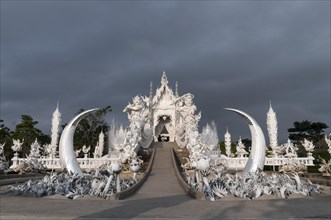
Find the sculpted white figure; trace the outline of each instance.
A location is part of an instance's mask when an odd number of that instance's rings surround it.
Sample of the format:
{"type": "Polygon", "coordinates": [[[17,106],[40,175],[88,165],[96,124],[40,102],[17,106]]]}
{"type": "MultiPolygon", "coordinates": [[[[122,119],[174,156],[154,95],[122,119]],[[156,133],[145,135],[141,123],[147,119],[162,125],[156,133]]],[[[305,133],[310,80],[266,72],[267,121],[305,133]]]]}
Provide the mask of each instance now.
{"type": "Polygon", "coordinates": [[[238,143],[236,147],[236,152],[237,150],[236,154],[237,156],[242,158],[243,157],[249,153],[245,150],[245,147],[243,143],[242,142],[241,136],[238,141],[238,143]]]}
{"type": "Polygon", "coordinates": [[[303,146],[308,153],[308,156],[312,156],[312,152],[314,151],[315,146],[312,141],[310,141],[305,138],[303,142],[302,143],[303,146]]]}
{"type": "Polygon", "coordinates": [[[17,153],[18,152],[22,150],[22,146],[24,141],[24,138],[22,142],[18,139],[18,140],[13,139],[13,144],[11,148],[11,149],[17,153]]]}
{"type": "Polygon", "coordinates": [[[128,117],[130,121],[131,122],[140,120],[144,120],[147,116],[148,114],[147,103],[145,103],[142,97],[138,95],[133,98],[133,102],[131,105],[130,103],[124,108],[123,112],[127,112],[128,113],[128,117]]]}
{"type": "MultiPolygon", "coordinates": [[[[320,165],[319,172],[321,172],[323,176],[331,176],[331,158],[328,162],[324,159],[320,157],[321,163],[320,165]]],[[[329,136],[330,138],[327,137],[327,135],[325,135],[325,142],[327,143],[328,147],[328,152],[331,156],[331,133],[329,136]]]]}
{"type": "Polygon", "coordinates": [[[90,146],[88,147],[85,145],[83,145],[82,150],[84,154],[88,154],[90,150],[90,146]]]}
{"type": "Polygon", "coordinates": [[[285,157],[297,157],[297,152],[298,148],[294,146],[294,145],[290,140],[289,138],[287,141],[287,143],[283,144],[282,147],[283,151],[285,151],[285,157]]]}
{"type": "Polygon", "coordinates": [[[188,131],[192,130],[193,131],[197,129],[199,120],[200,120],[201,116],[201,112],[197,115],[195,115],[195,110],[196,112],[197,108],[193,103],[193,97],[195,97],[191,94],[189,93],[185,95],[184,94],[185,104],[185,108],[183,111],[184,115],[185,113],[184,122],[186,126],[186,130],[188,131]]]}

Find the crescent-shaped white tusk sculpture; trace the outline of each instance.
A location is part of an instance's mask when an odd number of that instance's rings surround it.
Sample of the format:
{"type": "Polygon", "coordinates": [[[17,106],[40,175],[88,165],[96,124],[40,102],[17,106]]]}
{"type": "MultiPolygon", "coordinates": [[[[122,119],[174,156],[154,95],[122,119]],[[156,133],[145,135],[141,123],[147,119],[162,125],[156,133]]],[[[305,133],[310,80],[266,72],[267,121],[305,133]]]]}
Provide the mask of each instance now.
{"type": "Polygon", "coordinates": [[[74,133],[78,124],[82,118],[86,116],[88,114],[99,109],[100,108],[94,108],[96,109],[91,109],[83,112],[74,117],[66,126],[63,131],[60,139],[59,148],[59,152],[60,162],[62,169],[66,168],[69,173],[76,173],[80,175],[82,174],[82,172],[79,166],[74,149],[73,145],[73,141],[74,133]]]}
{"type": "Polygon", "coordinates": [[[266,145],[265,138],[262,130],[256,121],[249,115],[239,110],[230,108],[224,108],[227,110],[235,112],[244,118],[247,122],[249,126],[251,134],[252,143],[250,155],[247,163],[245,167],[244,172],[255,172],[259,170],[263,170],[265,161],[265,157],[266,145]]]}

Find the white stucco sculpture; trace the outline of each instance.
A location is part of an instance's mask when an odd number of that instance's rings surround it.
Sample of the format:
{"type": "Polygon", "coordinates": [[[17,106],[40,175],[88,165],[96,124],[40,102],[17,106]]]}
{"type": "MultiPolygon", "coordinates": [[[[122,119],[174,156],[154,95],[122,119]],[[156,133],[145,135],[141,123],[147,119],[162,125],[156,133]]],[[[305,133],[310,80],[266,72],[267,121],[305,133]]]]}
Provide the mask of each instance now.
{"type": "Polygon", "coordinates": [[[297,152],[298,148],[292,143],[290,139],[289,140],[288,138],[287,143],[286,143],[282,145],[281,146],[283,150],[285,153],[285,155],[284,156],[289,158],[293,157],[297,157],[297,152]]]}
{"type": "Polygon", "coordinates": [[[303,146],[308,153],[307,152],[308,156],[308,157],[312,157],[312,153],[314,150],[315,146],[312,141],[310,141],[305,138],[303,142],[302,143],[303,146]]]}
{"type": "Polygon", "coordinates": [[[79,114],[72,119],[66,126],[63,131],[60,139],[59,150],[60,161],[62,169],[67,169],[69,173],[73,173],[82,174],[82,172],[79,166],[76,158],[76,154],[74,150],[73,143],[73,138],[75,130],[80,120],[88,114],[94,112],[98,110],[98,108],[93,109],[87,110],[79,114]]]}
{"type": "MultiPolygon", "coordinates": [[[[331,176],[331,159],[328,161],[320,157],[321,162],[320,167],[318,170],[320,171],[318,172],[321,172],[323,176],[331,176]]],[[[331,134],[330,134],[328,139],[327,135],[325,135],[325,141],[328,147],[328,152],[331,156],[331,134]]]]}
{"type": "Polygon", "coordinates": [[[22,150],[22,146],[24,141],[24,138],[21,142],[19,139],[15,140],[17,139],[13,139],[13,144],[11,148],[14,152],[15,150],[15,154],[19,154],[17,153],[22,150]]]}
{"type": "Polygon", "coordinates": [[[241,136],[238,141],[238,143],[236,147],[236,153],[237,157],[242,158],[249,153],[245,150],[245,146],[242,142],[241,136]]]}
{"type": "Polygon", "coordinates": [[[150,92],[149,97],[145,97],[138,95],[133,98],[133,101],[126,106],[123,111],[128,113],[128,118],[130,122],[129,128],[132,133],[136,133],[140,137],[139,144],[140,147],[145,148],[149,147],[152,140],[157,141],[167,141],[176,142],[180,148],[186,147],[188,140],[188,134],[192,131],[196,131],[198,127],[198,123],[201,117],[201,113],[196,113],[197,108],[193,101],[194,96],[189,93],[180,96],[178,92],[178,83],[176,83],[176,90],[175,94],[169,86],[169,82],[164,71],[161,80],[161,86],[157,88],[153,96],[152,83],[150,83],[150,92]]]}
{"type": "Polygon", "coordinates": [[[239,110],[230,108],[225,109],[231,111],[235,112],[244,118],[247,122],[250,129],[252,143],[251,150],[248,161],[245,167],[244,172],[255,172],[259,170],[263,170],[264,166],[265,157],[266,145],[265,139],[262,130],[256,121],[250,116],[244,112],[243,112],[239,110]]]}

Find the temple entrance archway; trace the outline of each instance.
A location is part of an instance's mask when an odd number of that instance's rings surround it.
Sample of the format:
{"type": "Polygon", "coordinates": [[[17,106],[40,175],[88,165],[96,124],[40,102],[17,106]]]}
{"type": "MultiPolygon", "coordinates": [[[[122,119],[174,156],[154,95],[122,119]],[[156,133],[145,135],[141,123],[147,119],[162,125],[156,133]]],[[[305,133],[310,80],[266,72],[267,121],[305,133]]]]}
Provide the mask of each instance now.
{"type": "Polygon", "coordinates": [[[170,116],[168,115],[160,115],[162,116],[158,116],[158,121],[157,119],[158,124],[155,126],[154,133],[154,141],[157,142],[174,142],[174,126],[172,125],[172,121],[170,116]]]}

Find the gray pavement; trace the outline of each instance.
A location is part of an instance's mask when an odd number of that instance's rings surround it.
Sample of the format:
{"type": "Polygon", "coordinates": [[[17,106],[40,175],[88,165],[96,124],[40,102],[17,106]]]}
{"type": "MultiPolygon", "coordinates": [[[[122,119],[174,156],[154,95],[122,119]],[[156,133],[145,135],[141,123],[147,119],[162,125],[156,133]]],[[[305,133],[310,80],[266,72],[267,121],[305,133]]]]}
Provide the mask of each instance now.
{"type": "Polygon", "coordinates": [[[331,219],[331,196],[330,187],[324,187],[321,194],[314,194],[310,197],[298,196],[294,196],[288,199],[278,199],[274,197],[263,197],[256,200],[252,200],[240,199],[229,197],[215,202],[195,200],[186,195],[177,181],[171,162],[169,143],[165,144],[158,143],[154,145],[157,149],[156,156],[151,174],[140,190],[133,196],[125,200],[105,200],[94,197],[86,197],[76,200],[70,200],[58,195],[44,198],[37,198],[17,196],[6,193],[6,187],[1,185],[0,192],[1,196],[0,203],[0,219],[109,219],[302,219],[331,219]]]}

